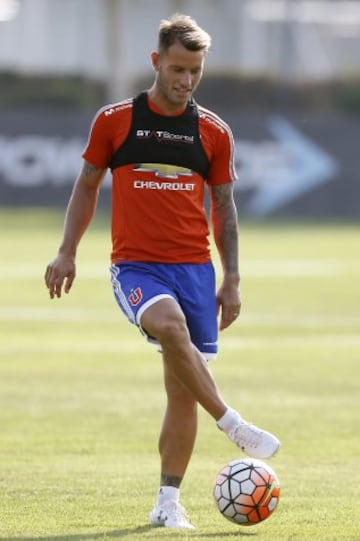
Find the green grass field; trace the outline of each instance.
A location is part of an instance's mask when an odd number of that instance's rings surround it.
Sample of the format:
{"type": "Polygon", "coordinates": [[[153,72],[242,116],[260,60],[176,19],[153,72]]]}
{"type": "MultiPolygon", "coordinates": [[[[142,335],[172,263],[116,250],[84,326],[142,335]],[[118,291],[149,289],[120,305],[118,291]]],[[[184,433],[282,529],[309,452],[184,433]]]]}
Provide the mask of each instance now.
{"type": "Polygon", "coordinates": [[[358,509],[360,498],[359,390],[360,370],[360,225],[241,224],[242,287],[243,311],[235,325],[221,334],[219,359],[211,366],[225,398],[248,418],[276,433],[284,443],[281,452],[271,463],[282,483],[282,496],[278,509],[269,520],[250,528],[238,527],[225,520],[216,510],[211,496],[214,476],[224,463],[239,456],[237,449],[214,426],[213,421],[201,410],[199,433],[193,459],[182,488],[182,499],[197,530],[193,533],[149,528],[147,518],[159,483],[157,436],[164,406],[160,357],[121,315],[112,296],[107,267],[110,241],[105,218],[98,217],[82,241],[78,256],[78,276],[70,296],[50,301],[42,279],[46,264],[55,254],[62,230],[62,213],[0,209],[0,540],[55,541],[165,539],[247,539],[257,541],[343,541],[360,539],[358,509]]]}

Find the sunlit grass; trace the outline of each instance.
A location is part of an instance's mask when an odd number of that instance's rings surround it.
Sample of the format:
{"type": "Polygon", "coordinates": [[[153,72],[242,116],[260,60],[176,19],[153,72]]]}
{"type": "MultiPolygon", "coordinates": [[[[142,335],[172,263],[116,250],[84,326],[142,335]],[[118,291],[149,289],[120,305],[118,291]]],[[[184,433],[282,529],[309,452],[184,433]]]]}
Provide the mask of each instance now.
{"type": "Polygon", "coordinates": [[[216,512],[211,493],[214,476],[224,463],[239,453],[201,410],[199,434],[193,458],[182,489],[182,500],[197,528],[194,533],[152,529],[147,524],[147,515],[153,504],[159,478],[157,450],[157,437],[164,406],[160,357],[121,315],[112,296],[107,267],[110,249],[107,219],[100,216],[83,239],[78,258],[78,277],[70,295],[50,302],[42,279],[47,262],[54,256],[61,234],[62,214],[45,211],[0,210],[0,241],[2,249],[0,272],[0,539],[70,541],[105,539],[235,539],[319,541],[359,540],[357,510],[360,493],[359,428],[360,327],[359,230],[358,225],[241,224],[242,293],[243,303],[242,315],[233,327],[221,335],[219,359],[211,367],[226,399],[247,417],[279,435],[284,447],[271,463],[282,483],[282,499],[272,518],[255,528],[240,528],[226,521],[216,512]]]}

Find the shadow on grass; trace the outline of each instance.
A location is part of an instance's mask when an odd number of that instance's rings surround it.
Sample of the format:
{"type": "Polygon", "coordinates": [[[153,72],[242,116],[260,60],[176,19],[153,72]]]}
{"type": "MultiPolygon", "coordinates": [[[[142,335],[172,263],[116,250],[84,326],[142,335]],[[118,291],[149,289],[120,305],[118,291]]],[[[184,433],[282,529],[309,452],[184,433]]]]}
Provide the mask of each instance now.
{"type": "MultiPolygon", "coordinates": [[[[214,537],[219,538],[233,537],[236,532],[224,532],[200,533],[184,530],[173,530],[166,528],[155,528],[149,525],[132,528],[128,528],[95,533],[70,534],[46,536],[34,536],[28,537],[24,536],[0,537],[0,541],[89,541],[103,539],[108,539],[112,538],[117,539],[124,537],[148,533],[146,537],[160,539],[165,536],[173,538],[180,537],[184,538],[184,534],[191,537],[204,538],[210,539],[214,537]]],[[[256,532],[241,531],[237,531],[236,536],[249,536],[256,535],[256,532]]]]}

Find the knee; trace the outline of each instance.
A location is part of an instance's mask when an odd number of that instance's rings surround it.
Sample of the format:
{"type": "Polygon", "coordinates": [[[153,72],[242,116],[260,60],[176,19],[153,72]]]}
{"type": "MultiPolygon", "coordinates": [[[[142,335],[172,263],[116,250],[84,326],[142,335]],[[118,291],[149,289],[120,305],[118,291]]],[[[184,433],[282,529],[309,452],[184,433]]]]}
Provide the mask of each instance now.
{"type": "Polygon", "coordinates": [[[152,333],[158,341],[162,344],[169,342],[177,341],[181,340],[183,341],[188,339],[189,334],[185,318],[182,314],[178,313],[174,315],[169,315],[158,320],[153,322],[152,329],[152,333]]]}
{"type": "Polygon", "coordinates": [[[172,299],[165,299],[152,305],[142,314],[140,322],[143,328],[148,334],[156,339],[163,346],[174,346],[181,349],[185,345],[187,346],[190,340],[190,334],[187,325],[186,319],[184,314],[177,302],[172,299]]]}

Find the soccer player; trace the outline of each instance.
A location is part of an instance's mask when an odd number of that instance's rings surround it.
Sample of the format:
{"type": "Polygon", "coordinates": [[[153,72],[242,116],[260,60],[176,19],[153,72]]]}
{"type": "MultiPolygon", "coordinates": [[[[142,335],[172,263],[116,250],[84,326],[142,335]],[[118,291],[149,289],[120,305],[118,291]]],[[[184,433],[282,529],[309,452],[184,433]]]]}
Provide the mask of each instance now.
{"type": "Polygon", "coordinates": [[[191,457],[197,432],[197,404],[201,405],[213,418],[220,429],[247,454],[256,458],[269,458],[279,450],[280,442],[275,436],[247,422],[224,401],[206,363],[217,355],[218,330],[226,329],[238,316],[240,311],[237,214],[233,196],[233,184],[235,180],[233,136],[228,125],[215,114],[197,104],[193,96],[203,74],[205,57],[211,42],[210,36],[188,15],[177,14],[160,23],[157,50],[150,55],[155,76],[151,88],[134,97],[100,109],[93,121],[82,168],[76,180],[66,213],[63,239],[55,259],[47,266],[45,280],[51,298],[61,297],[62,291],[69,292],[75,277],[75,261],[77,246],[95,211],[101,182],[108,168],[112,171],[112,234],[111,279],[116,300],[121,310],[149,341],[156,344],[162,356],[167,404],[159,439],[161,466],[160,488],[150,521],[154,526],[193,529],[179,500],[180,486],[191,457]],[[205,188],[209,190],[211,205],[211,220],[215,242],[222,262],[222,282],[217,292],[208,241],[209,228],[203,201],[205,188]]]}

